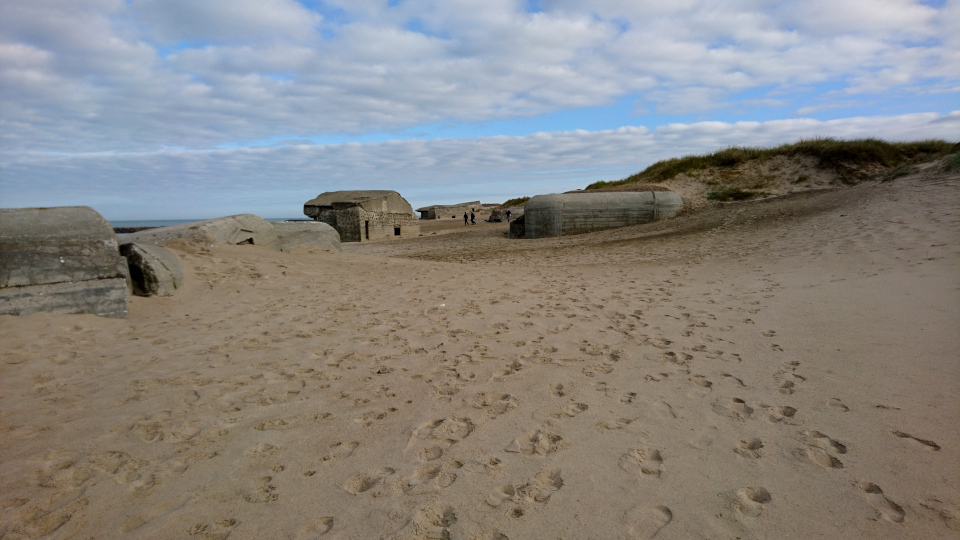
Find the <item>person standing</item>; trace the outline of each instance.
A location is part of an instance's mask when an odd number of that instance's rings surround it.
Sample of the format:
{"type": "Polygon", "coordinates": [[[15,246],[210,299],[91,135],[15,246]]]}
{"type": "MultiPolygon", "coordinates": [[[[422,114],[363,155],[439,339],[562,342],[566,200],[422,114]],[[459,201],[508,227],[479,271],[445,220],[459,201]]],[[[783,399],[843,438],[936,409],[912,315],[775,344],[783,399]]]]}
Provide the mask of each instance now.
{"type": "Polygon", "coordinates": [[[475,225],[476,224],[475,220],[475,216],[473,211],[471,211],[470,214],[470,220],[471,224],[475,225]]]}
{"type": "Polygon", "coordinates": [[[508,208],[505,213],[508,223],[510,222],[511,216],[511,212],[508,208]]]}
{"type": "Polygon", "coordinates": [[[468,215],[465,211],[463,218],[464,216],[464,225],[468,225],[468,215]]]}

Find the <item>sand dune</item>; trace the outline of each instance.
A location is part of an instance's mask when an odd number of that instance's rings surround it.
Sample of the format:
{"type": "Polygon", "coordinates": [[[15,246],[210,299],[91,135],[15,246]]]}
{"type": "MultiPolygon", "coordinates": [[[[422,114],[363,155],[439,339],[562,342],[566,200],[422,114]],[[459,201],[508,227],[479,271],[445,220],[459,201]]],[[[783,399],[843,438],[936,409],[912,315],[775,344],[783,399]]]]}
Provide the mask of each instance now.
{"type": "Polygon", "coordinates": [[[134,298],[128,320],[42,314],[0,318],[2,420],[0,533],[5,538],[596,538],[960,538],[960,271],[960,177],[927,176],[711,209],[676,220],[576,237],[526,241],[505,239],[506,224],[484,224],[415,239],[344,245],[344,253],[309,252],[282,253],[246,246],[178,250],[187,274],[185,288],[172,298],[134,298]]]}

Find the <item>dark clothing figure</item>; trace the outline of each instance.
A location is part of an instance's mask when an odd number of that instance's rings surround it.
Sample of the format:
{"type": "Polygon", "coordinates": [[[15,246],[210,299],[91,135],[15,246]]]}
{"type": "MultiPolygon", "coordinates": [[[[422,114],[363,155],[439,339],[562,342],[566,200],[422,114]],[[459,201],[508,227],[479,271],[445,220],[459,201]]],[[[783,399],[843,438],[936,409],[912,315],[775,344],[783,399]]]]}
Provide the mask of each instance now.
{"type": "Polygon", "coordinates": [[[475,220],[475,216],[473,212],[471,210],[470,215],[470,220],[471,224],[476,224],[475,220]]]}
{"type": "Polygon", "coordinates": [[[505,214],[508,222],[510,222],[511,216],[511,211],[509,210],[507,210],[505,214]]]}
{"type": "Polygon", "coordinates": [[[468,225],[468,215],[465,211],[463,218],[464,216],[464,225],[468,225]]]}

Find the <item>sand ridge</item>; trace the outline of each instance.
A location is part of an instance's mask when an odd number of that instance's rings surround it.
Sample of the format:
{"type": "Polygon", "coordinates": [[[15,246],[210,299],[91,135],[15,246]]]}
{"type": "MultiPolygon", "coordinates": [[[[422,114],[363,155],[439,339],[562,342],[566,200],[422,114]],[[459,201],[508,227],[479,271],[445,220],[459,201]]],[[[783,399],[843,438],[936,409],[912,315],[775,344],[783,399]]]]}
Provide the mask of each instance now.
{"type": "Polygon", "coordinates": [[[178,251],[187,273],[185,289],[172,298],[134,298],[129,320],[43,314],[0,318],[0,412],[4,434],[0,444],[1,532],[5,538],[131,537],[144,538],[945,538],[960,536],[960,395],[958,271],[960,260],[960,177],[918,178],[726,207],[688,219],[567,238],[527,241],[505,239],[506,224],[486,224],[431,238],[346,245],[344,254],[311,251],[280,253],[244,246],[178,251]]]}

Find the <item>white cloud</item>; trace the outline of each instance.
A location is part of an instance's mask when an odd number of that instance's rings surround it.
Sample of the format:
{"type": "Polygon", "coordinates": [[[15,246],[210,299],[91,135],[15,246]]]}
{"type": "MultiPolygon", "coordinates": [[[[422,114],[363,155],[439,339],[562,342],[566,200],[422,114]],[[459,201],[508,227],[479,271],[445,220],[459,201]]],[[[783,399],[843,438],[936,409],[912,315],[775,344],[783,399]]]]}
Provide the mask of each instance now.
{"type": "Polygon", "coordinates": [[[112,219],[196,218],[250,212],[269,217],[297,217],[303,202],[323,191],[342,189],[398,189],[414,206],[479,199],[495,202],[512,197],[580,188],[595,180],[623,178],[661,159],[714,151],[729,146],[770,146],[805,138],[828,136],[842,138],[878,137],[890,140],[955,139],[960,131],[960,110],[944,115],[930,113],[883,117],[857,117],[824,122],[811,119],[789,119],[764,122],[706,122],[664,125],[658,128],[626,127],[614,130],[547,132],[520,137],[497,136],[474,139],[437,139],[327,145],[296,144],[276,147],[207,151],[168,151],[120,154],[106,153],[70,156],[35,153],[6,156],[0,162],[0,204],[7,207],[88,204],[112,219]]]}
{"type": "MultiPolygon", "coordinates": [[[[375,0],[327,1],[327,10],[343,9],[335,22],[293,0],[56,0],[42,1],[0,0],[0,115],[3,151],[133,151],[172,147],[199,148],[276,137],[388,131],[445,121],[468,122],[527,117],[574,108],[605,106],[625,97],[657,102],[658,113],[681,114],[729,110],[731,95],[759,88],[773,88],[782,101],[800,86],[830,82],[850,93],[915,93],[917,86],[957,87],[960,77],[960,46],[950,14],[960,13],[957,0],[937,9],[911,0],[710,1],[542,0],[543,12],[529,14],[520,0],[472,1],[406,0],[394,8],[375,0]]],[[[801,101],[790,105],[798,110],[815,104],[801,101]]],[[[743,101],[742,107],[758,106],[763,100],[743,101]]]]}
{"type": "Polygon", "coordinates": [[[142,28],[144,37],[158,44],[172,45],[184,42],[198,42],[231,43],[266,40],[309,40],[314,37],[315,29],[322,21],[321,16],[293,0],[133,0],[130,4],[130,10],[136,25],[142,28]]]}

